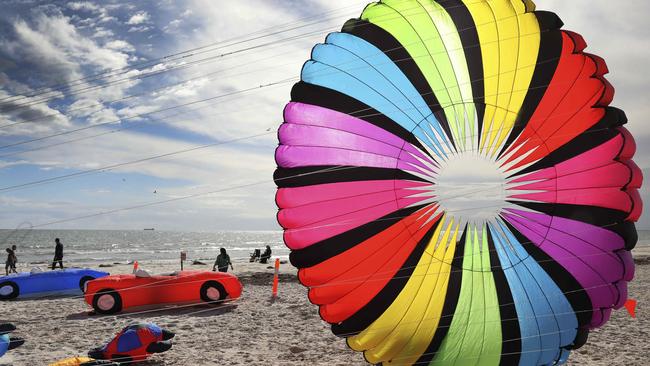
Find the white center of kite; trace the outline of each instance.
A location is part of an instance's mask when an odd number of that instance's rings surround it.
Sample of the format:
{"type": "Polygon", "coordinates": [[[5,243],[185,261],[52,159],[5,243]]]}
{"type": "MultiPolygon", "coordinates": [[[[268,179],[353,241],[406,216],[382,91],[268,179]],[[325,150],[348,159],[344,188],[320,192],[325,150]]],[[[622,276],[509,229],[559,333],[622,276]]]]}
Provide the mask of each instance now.
{"type": "Polygon", "coordinates": [[[476,155],[471,152],[465,152],[451,157],[447,162],[442,164],[435,182],[435,193],[441,209],[448,215],[458,218],[462,223],[473,223],[480,224],[495,218],[506,204],[506,195],[505,188],[506,176],[492,159],[476,155]]]}

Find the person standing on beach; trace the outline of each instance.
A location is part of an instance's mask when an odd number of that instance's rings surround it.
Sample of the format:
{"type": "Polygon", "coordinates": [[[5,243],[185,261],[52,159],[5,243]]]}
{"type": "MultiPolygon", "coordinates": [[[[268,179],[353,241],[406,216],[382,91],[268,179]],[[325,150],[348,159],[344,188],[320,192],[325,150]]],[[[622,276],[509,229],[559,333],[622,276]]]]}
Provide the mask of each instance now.
{"type": "Polygon", "coordinates": [[[17,265],[17,254],[16,256],[17,247],[16,245],[12,245],[11,249],[13,253],[13,262],[12,260],[10,271],[14,272],[12,273],[17,273],[16,267],[17,265]]]}
{"type": "Polygon", "coordinates": [[[217,267],[219,271],[220,272],[226,272],[228,271],[228,267],[230,264],[231,269],[235,270],[234,269],[225,248],[220,248],[220,253],[217,257],[215,262],[213,266],[213,270],[214,272],[217,267]]]}
{"type": "Polygon", "coordinates": [[[63,255],[63,246],[59,238],[56,238],[55,241],[56,244],[55,249],[55,253],[54,258],[52,264],[52,269],[53,271],[56,267],[57,261],[60,266],[61,269],[63,269],[63,263],[62,265],[63,255]]]}
{"type": "Polygon", "coordinates": [[[15,255],[14,251],[10,248],[6,248],[7,256],[6,262],[5,263],[5,267],[7,277],[11,272],[12,272],[16,273],[15,266],[15,255]]]}

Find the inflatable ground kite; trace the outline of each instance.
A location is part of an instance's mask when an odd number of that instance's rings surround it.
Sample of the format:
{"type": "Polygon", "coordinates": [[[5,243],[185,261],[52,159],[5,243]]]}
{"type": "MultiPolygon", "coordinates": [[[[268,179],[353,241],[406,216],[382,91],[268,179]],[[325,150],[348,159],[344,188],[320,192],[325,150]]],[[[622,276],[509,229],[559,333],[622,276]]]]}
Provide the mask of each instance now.
{"type": "Polygon", "coordinates": [[[119,366],[120,363],[104,360],[95,360],[91,358],[85,357],[72,357],[49,364],[48,366],[119,366]]]}
{"type": "Polygon", "coordinates": [[[172,348],[172,340],[175,334],[151,323],[140,323],[127,326],[123,329],[109,342],[103,346],[89,351],[88,356],[94,359],[115,361],[121,363],[128,363],[146,360],[152,354],[165,352],[172,348]]]}
{"type": "Polygon", "coordinates": [[[303,284],[309,287],[309,298],[334,331],[371,363],[434,365],[545,365],[565,363],[570,351],[585,343],[589,330],[603,325],[627,298],[626,283],[633,279],[634,267],[630,252],[637,240],[634,223],[641,215],[641,172],[632,160],[636,148],[622,111],[609,106],[615,89],[602,77],[608,70],[602,58],[583,52],[587,45],[580,35],[560,29],[563,24],[555,14],[537,10],[530,0],[388,0],[368,5],[359,19],[353,19],[314,48],[285,109],[276,156],[278,221],[285,230],[284,239],[303,284]],[[469,187],[462,180],[481,173],[491,178],[469,187]],[[459,169],[465,175],[450,177],[459,169]]]}
{"type": "Polygon", "coordinates": [[[7,323],[0,323],[0,357],[4,356],[8,351],[16,348],[24,344],[25,341],[23,339],[16,337],[10,337],[10,333],[16,330],[16,328],[13,324],[7,323]]]}
{"type": "Polygon", "coordinates": [[[72,268],[53,271],[44,271],[36,269],[29,272],[23,272],[6,276],[0,276],[0,300],[11,300],[17,298],[51,297],[81,294],[85,291],[86,283],[95,279],[108,276],[109,273],[90,269],[72,268]]]}

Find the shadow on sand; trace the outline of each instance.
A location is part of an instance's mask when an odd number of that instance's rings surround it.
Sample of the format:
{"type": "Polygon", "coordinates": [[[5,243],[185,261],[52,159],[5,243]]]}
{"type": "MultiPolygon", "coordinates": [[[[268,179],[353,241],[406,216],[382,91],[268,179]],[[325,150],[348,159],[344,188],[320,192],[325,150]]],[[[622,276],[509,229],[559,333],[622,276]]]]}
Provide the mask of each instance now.
{"type": "Polygon", "coordinates": [[[178,306],[152,307],[147,307],[135,308],[118,314],[110,315],[104,315],[98,314],[93,311],[89,312],[83,312],[71,314],[66,317],[67,320],[79,320],[108,318],[116,318],[137,319],[170,316],[212,317],[222,315],[231,312],[239,306],[235,303],[226,303],[216,305],[200,304],[189,306],[184,305],[178,306]]]}

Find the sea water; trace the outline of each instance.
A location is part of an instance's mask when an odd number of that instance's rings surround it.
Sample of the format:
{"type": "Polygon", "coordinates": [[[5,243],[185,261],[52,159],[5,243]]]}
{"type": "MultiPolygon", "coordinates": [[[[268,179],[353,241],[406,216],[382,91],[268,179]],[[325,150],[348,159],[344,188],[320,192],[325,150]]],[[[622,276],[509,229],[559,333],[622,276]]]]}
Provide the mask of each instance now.
{"type": "Polygon", "coordinates": [[[0,230],[0,250],[15,244],[18,248],[17,255],[20,263],[45,264],[52,260],[55,246],[54,239],[59,237],[64,246],[64,261],[72,266],[76,263],[98,263],[102,264],[127,263],[134,261],[168,261],[179,260],[181,251],[186,252],[188,260],[214,261],[221,248],[225,248],[234,262],[248,261],[250,254],[255,248],[263,251],[267,244],[271,247],[274,257],[287,258],[290,250],[283,244],[282,231],[237,231],[205,233],[197,232],[180,232],[151,230],[131,231],[105,230],[0,230]]]}
{"type": "MultiPolygon", "coordinates": [[[[179,260],[181,251],[186,252],[188,260],[213,261],[219,253],[220,248],[226,248],[233,262],[247,261],[253,249],[264,249],[267,244],[271,247],[274,257],[287,258],[290,250],[283,244],[282,231],[229,231],[209,233],[161,231],[152,230],[132,231],[102,230],[0,230],[0,250],[15,244],[18,248],[17,253],[20,263],[45,264],[52,260],[54,252],[54,238],[60,238],[64,246],[65,261],[70,264],[79,263],[127,263],[133,261],[168,261],[179,260]]],[[[650,246],[650,230],[638,230],[639,240],[637,246],[650,246]]]]}

